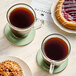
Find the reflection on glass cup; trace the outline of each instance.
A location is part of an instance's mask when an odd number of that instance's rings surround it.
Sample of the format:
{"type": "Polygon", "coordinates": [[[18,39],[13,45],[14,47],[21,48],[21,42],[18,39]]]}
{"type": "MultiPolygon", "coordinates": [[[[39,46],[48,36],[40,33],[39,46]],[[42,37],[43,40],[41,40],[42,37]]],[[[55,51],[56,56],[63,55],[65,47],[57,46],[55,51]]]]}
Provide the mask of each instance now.
{"type": "Polygon", "coordinates": [[[7,15],[7,20],[9,24],[9,26],[14,36],[19,37],[17,38],[22,38],[27,36],[33,27],[34,23],[36,20],[36,14],[32,7],[28,5],[23,3],[18,3],[20,4],[16,4],[9,8],[8,12],[7,10],[7,14],[6,17],[7,15]]]}
{"type": "Polygon", "coordinates": [[[42,43],[41,47],[42,53],[43,58],[46,64],[50,66],[50,68],[49,73],[52,74],[53,74],[53,73],[55,66],[58,66],[62,64],[67,58],[71,50],[71,46],[69,42],[63,35],[57,34],[51,34],[46,37],[45,38],[42,43]]]}

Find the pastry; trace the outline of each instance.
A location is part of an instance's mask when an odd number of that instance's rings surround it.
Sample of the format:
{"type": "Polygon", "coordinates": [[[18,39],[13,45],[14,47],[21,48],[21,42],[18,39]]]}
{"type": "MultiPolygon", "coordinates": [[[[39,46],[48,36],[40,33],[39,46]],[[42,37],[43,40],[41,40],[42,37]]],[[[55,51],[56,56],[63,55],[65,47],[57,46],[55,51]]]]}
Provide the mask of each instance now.
{"type": "Polygon", "coordinates": [[[22,76],[22,72],[21,67],[18,65],[19,64],[13,61],[8,61],[10,60],[6,61],[5,61],[1,63],[0,64],[0,76],[22,76]]]}
{"type": "Polygon", "coordinates": [[[59,0],[56,6],[55,11],[55,15],[58,22],[63,26],[69,29],[76,30],[76,1],[74,0],[59,0]]]}

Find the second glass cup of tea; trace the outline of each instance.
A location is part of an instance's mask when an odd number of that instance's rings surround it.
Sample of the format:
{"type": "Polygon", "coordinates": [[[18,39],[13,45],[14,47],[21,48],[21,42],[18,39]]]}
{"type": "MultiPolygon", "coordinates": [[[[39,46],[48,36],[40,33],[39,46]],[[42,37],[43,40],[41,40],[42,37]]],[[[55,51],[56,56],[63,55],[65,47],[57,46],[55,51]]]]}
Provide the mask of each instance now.
{"type": "Polygon", "coordinates": [[[69,42],[63,35],[59,34],[51,34],[46,37],[45,38],[42,43],[41,47],[43,59],[47,65],[50,65],[50,68],[49,73],[52,74],[53,74],[55,66],[59,66],[60,65],[64,62],[65,62],[65,61],[70,53],[71,49],[71,46],[69,42]]]}
{"type": "Polygon", "coordinates": [[[9,8],[9,9],[6,16],[7,16],[7,20],[9,24],[10,30],[11,28],[12,34],[16,37],[21,38],[26,37],[34,26],[33,26],[36,20],[36,14],[32,7],[28,5],[23,3],[18,3],[20,4],[16,4],[9,8]]]}

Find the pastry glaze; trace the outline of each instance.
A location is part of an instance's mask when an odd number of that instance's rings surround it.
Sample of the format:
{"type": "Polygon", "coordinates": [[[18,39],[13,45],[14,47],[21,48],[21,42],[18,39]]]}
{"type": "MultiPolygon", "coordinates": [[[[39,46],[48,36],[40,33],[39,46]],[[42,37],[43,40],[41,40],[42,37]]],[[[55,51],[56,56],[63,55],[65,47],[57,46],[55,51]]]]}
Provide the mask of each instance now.
{"type": "MultiPolygon", "coordinates": [[[[65,18],[62,14],[62,7],[65,0],[59,0],[56,6],[55,10],[55,14],[56,18],[61,25],[69,29],[76,30],[76,22],[74,21],[70,21],[65,18]]],[[[74,1],[76,0],[71,0],[74,1]]]]}
{"type": "Polygon", "coordinates": [[[0,76],[22,76],[22,70],[20,66],[19,67],[18,63],[15,63],[17,62],[6,60],[8,61],[5,61],[1,63],[0,64],[0,76]]]}

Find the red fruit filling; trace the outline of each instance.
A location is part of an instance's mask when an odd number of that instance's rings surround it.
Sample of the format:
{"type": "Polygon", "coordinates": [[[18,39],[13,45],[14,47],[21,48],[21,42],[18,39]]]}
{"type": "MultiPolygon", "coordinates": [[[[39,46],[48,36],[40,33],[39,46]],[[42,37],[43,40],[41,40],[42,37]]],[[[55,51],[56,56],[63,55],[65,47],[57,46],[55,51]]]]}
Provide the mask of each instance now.
{"type": "Polygon", "coordinates": [[[65,0],[62,6],[62,14],[67,21],[76,22],[76,0],[65,0]]]}

